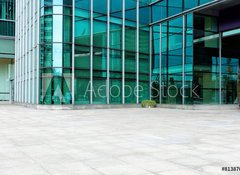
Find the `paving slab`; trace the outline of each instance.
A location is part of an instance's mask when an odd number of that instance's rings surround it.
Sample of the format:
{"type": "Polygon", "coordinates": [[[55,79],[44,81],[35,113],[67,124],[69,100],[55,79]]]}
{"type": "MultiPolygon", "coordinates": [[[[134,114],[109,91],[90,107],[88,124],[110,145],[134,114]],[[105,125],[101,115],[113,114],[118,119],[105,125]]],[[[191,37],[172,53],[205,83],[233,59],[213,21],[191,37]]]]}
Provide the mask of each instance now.
{"type": "Polygon", "coordinates": [[[163,109],[159,108],[155,109],[128,108],[116,109],[65,110],[38,110],[15,105],[0,105],[0,175],[176,175],[215,175],[236,174],[240,172],[228,172],[222,171],[222,167],[240,167],[240,111],[236,110],[199,110],[163,109]]]}

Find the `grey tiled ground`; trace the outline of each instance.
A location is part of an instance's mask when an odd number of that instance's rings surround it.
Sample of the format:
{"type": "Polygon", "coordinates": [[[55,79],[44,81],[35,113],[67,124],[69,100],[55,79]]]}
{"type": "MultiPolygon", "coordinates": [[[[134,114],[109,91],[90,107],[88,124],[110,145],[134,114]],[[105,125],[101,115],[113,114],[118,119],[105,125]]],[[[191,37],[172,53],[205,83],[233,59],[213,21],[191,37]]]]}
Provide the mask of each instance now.
{"type": "Polygon", "coordinates": [[[166,109],[122,109],[100,110],[62,111],[37,111],[33,109],[24,108],[17,106],[0,105],[0,175],[203,175],[234,174],[230,172],[222,173],[221,166],[240,166],[240,112],[236,111],[193,111],[166,109]]]}

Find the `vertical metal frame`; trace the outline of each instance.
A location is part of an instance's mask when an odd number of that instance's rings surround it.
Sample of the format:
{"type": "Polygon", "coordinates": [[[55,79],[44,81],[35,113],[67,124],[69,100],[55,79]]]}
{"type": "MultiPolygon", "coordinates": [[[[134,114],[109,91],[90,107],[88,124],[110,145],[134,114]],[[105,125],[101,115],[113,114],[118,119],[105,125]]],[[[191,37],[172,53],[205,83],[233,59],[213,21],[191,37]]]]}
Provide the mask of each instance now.
{"type": "Polygon", "coordinates": [[[219,36],[219,104],[222,104],[222,34],[220,31],[219,36]]]}
{"type": "Polygon", "coordinates": [[[106,88],[107,104],[111,103],[110,102],[110,86],[109,88],[110,84],[110,0],[107,0],[107,77],[106,88]]]}
{"type": "MultiPolygon", "coordinates": [[[[26,31],[27,29],[26,33],[28,38],[28,43],[26,48],[28,55],[27,53],[28,67],[28,71],[27,69],[28,77],[28,87],[27,91],[28,89],[27,98],[27,103],[31,103],[31,92],[32,88],[31,83],[31,64],[32,66],[31,61],[31,50],[32,48],[30,42],[31,44],[32,38],[30,37],[31,25],[31,20],[28,20],[29,18],[29,16],[26,17],[27,21],[28,21],[27,24],[26,31]]],[[[29,4],[28,8],[26,8],[28,13],[30,16],[31,19],[31,4],[29,1],[28,6],[29,4]]]]}
{"type": "MultiPolygon", "coordinates": [[[[22,82],[22,69],[23,71],[22,62],[22,53],[23,43],[20,39],[19,54],[20,67],[19,76],[19,87],[20,85],[19,94],[19,102],[22,102],[22,93],[23,95],[22,88],[23,90],[22,85],[23,87],[22,82]]],[[[19,17],[19,38],[23,37],[22,36],[22,31],[21,33],[22,29],[22,18],[19,17]]],[[[23,10],[22,3],[18,3],[20,4],[19,7],[20,5],[19,10],[20,8],[19,16],[22,12],[22,8],[23,10]]]]}
{"type": "Polygon", "coordinates": [[[186,15],[183,15],[183,36],[182,51],[182,105],[186,104],[185,103],[185,67],[186,51],[186,15]]]}
{"type": "MultiPolygon", "coordinates": [[[[23,59],[23,55],[24,43],[22,40],[20,49],[21,51],[20,56],[21,64],[20,79],[21,83],[20,81],[21,85],[21,89],[20,96],[21,94],[20,101],[20,102],[24,102],[23,98],[24,94],[24,90],[23,86],[24,88],[23,73],[24,71],[23,66],[24,64],[23,59]]],[[[23,28],[24,24],[24,14],[26,13],[22,13],[23,15],[21,19],[20,17],[21,20],[20,25],[21,26],[20,31],[20,38],[23,37],[23,33],[22,33],[24,26],[23,28]]],[[[21,8],[20,8],[21,10],[20,14],[21,16],[21,12],[23,12],[24,6],[23,8],[23,4],[21,4],[21,8]]]]}
{"type": "Polygon", "coordinates": [[[75,0],[73,0],[72,3],[72,84],[71,82],[72,86],[72,103],[74,106],[75,102],[75,0]]]}
{"type": "Polygon", "coordinates": [[[150,26],[149,35],[149,98],[151,101],[152,97],[152,88],[151,90],[152,86],[152,57],[153,59],[152,44],[153,41],[152,34],[153,29],[152,31],[153,26],[150,26]]]}
{"type": "Polygon", "coordinates": [[[238,70],[237,79],[237,93],[239,108],[240,106],[240,61],[238,64],[237,72],[238,70]]]}
{"type": "MultiPolygon", "coordinates": [[[[195,57],[193,56],[195,56],[194,49],[194,36],[193,37],[193,38],[191,42],[192,42],[192,53],[193,51],[192,58],[192,68],[191,66],[192,70],[192,75],[191,88],[194,88],[193,80],[195,75],[194,74],[194,65],[195,67],[194,62],[195,57]]],[[[194,18],[194,13],[190,13],[192,16],[192,21],[191,19],[192,25],[192,35],[194,35],[194,34],[193,30],[194,32],[194,21],[195,23],[194,18]]],[[[193,94],[193,92],[191,92],[192,100],[192,105],[194,105],[193,94]]]]}
{"type": "Polygon", "coordinates": [[[122,0],[122,104],[125,104],[125,0],[122,0]]]}
{"type": "MultiPolygon", "coordinates": [[[[21,69],[20,73],[21,79],[21,95],[20,102],[24,102],[24,76],[23,78],[24,72],[24,50],[25,44],[23,40],[21,43],[21,49],[20,47],[21,53],[21,57],[20,55],[21,63],[21,69]]],[[[23,12],[24,6],[24,4],[21,4],[21,8],[23,16],[22,15],[20,26],[21,24],[20,34],[21,36],[19,37],[23,37],[23,32],[22,32],[24,28],[24,23],[25,15],[24,15],[25,13],[23,12]]]]}
{"type": "Polygon", "coordinates": [[[137,3],[136,6],[136,103],[139,104],[139,0],[137,0],[136,3],[137,3]]]}
{"type": "Polygon", "coordinates": [[[159,24],[160,29],[159,34],[159,103],[162,104],[162,23],[159,24]]]}
{"type": "Polygon", "coordinates": [[[27,3],[24,3],[25,14],[24,19],[24,31],[23,29],[24,33],[23,34],[25,38],[24,47],[23,58],[24,56],[24,63],[25,67],[24,68],[24,73],[26,73],[22,76],[24,76],[24,101],[22,102],[27,103],[27,98],[28,94],[27,90],[28,90],[27,82],[28,78],[28,65],[27,50],[28,37],[27,32],[27,9],[28,11],[27,7],[27,3]]]}
{"type": "Polygon", "coordinates": [[[90,0],[90,7],[91,5],[90,10],[90,104],[93,104],[93,0],[90,0]]]}
{"type": "MultiPolygon", "coordinates": [[[[16,47],[15,51],[16,49],[15,54],[15,63],[14,67],[15,69],[14,82],[14,101],[18,101],[17,97],[18,95],[18,87],[17,85],[18,79],[17,75],[18,77],[18,34],[19,33],[15,32],[16,33],[15,36],[16,34],[15,39],[15,49],[16,47]]],[[[17,30],[18,28],[18,23],[19,25],[18,19],[19,21],[18,15],[19,7],[18,9],[18,4],[19,4],[17,0],[15,6],[16,10],[15,14],[16,18],[15,31],[19,31],[17,30]]]]}
{"type": "MultiPolygon", "coordinates": [[[[153,45],[153,26],[149,26],[149,60],[150,58],[149,63],[149,99],[152,100],[152,67],[153,51],[152,47],[153,45]]],[[[149,15],[151,22],[152,20],[152,8],[153,7],[149,6],[150,10],[149,11],[149,15]]]]}
{"type": "MultiPolygon", "coordinates": [[[[33,32],[31,33],[32,35],[31,34],[32,40],[32,56],[31,56],[33,68],[32,66],[32,95],[31,93],[32,99],[32,104],[36,103],[35,102],[35,93],[34,93],[36,88],[35,85],[35,72],[36,66],[35,68],[36,63],[35,65],[36,60],[34,59],[35,51],[35,42],[36,42],[34,37],[33,36],[33,32]]],[[[32,23],[31,30],[34,31],[35,27],[35,12],[34,14],[35,7],[35,3],[31,1],[31,14],[33,15],[32,18],[32,23]]]]}
{"type": "Polygon", "coordinates": [[[40,19],[40,1],[36,1],[38,2],[37,5],[38,6],[37,11],[37,32],[36,30],[37,34],[37,50],[36,48],[37,54],[37,102],[35,103],[39,104],[40,94],[40,21],[39,23],[40,19]]]}

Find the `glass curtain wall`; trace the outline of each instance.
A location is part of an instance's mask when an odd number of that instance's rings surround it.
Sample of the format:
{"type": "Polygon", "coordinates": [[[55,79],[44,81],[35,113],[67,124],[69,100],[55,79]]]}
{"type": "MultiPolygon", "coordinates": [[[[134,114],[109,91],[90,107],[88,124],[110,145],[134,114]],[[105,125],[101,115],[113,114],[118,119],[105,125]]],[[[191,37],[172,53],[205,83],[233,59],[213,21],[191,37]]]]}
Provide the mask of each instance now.
{"type": "Polygon", "coordinates": [[[151,30],[152,32],[152,66],[151,64],[152,68],[151,85],[151,97],[153,101],[154,99],[157,103],[161,103],[160,100],[161,90],[160,86],[161,82],[161,72],[160,67],[161,69],[160,56],[160,40],[161,36],[160,35],[161,33],[160,28],[161,30],[161,25],[157,24],[159,25],[156,25],[152,26],[151,30]]]}
{"type": "Polygon", "coordinates": [[[108,5],[107,0],[103,0],[101,1],[97,0],[93,0],[93,104],[106,104],[107,102],[107,38],[107,21],[108,5]]]}
{"type": "Polygon", "coordinates": [[[147,2],[143,1],[129,0],[106,0],[102,1],[96,0],[74,0],[74,19],[73,18],[73,5],[72,1],[60,0],[41,0],[41,26],[40,69],[41,73],[40,88],[40,104],[123,104],[121,103],[133,104],[149,98],[150,70],[150,55],[149,50],[150,36],[149,32],[150,12],[150,8],[147,2]],[[74,32],[74,48],[72,46],[73,30],[74,32]],[[72,89],[74,89],[74,102],[72,99],[72,89]],[[72,57],[73,49],[75,54],[72,57]],[[74,20],[74,25],[71,23],[74,20]]]}
{"type": "Polygon", "coordinates": [[[152,11],[152,22],[157,22],[155,21],[161,20],[168,17],[175,15],[184,11],[207,3],[212,1],[214,0],[165,0],[159,1],[155,0],[151,0],[152,4],[153,2],[152,11]]]}
{"type": "Polygon", "coordinates": [[[90,80],[90,68],[91,70],[90,61],[90,50],[91,30],[90,25],[91,21],[91,11],[90,13],[91,7],[90,0],[76,0],[75,3],[75,66],[74,64],[75,70],[75,83],[74,81],[75,87],[75,104],[89,104],[90,102],[90,89],[91,91],[90,85],[91,87],[90,80]]]}
{"type": "Polygon", "coordinates": [[[15,0],[1,0],[0,3],[0,35],[9,36],[15,36],[15,21],[14,23],[15,17],[15,0]]]}
{"type": "Polygon", "coordinates": [[[192,89],[193,69],[193,22],[193,17],[192,13],[187,15],[183,16],[169,20],[157,25],[152,26],[152,51],[153,55],[152,64],[152,99],[156,100],[158,103],[165,104],[192,104],[192,94],[191,87],[192,89]]]}
{"type": "Polygon", "coordinates": [[[145,2],[141,2],[140,0],[139,5],[139,102],[146,100],[150,98],[150,72],[149,74],[150,66],[150,49],[149,45],[150,41],[150,33],[149,35],[150,30],[149,26],[151,13],[150,8],[145,2]]]}
{"type": "Polygon", "coordinates": [[[187,16],[186,14],[185,25],[185,48],[184,55],[185,53],[184,64],[184,103],[187,104],[193,104],[193,94],[194,94],[192,90],[195,88],[193,84],[193,69],[194,51],[193,46],[194,48],[193,41],[193,14],[188,14],[187,16]]]}
{"type": "Polygon", "coordinates": [[[197,95],[196,93],[193,99],[195,104],[234,104],[238,103],[237,93],[237,89],[239,62],[239,45],[240,35],[238,29],[224,32],[219,31],[219,21],[218,17],[195,14],[194,17],[194,84],[197,88],[196,89],[197,95]]]}
{"type": "Polygon", "coordinates": [[[183,0],[182,3],[172,0],[166,0],[153,2],[152,11],[152,22],[163,20],[163,23],[151,25],[152,37],[152,94],[152,98],[159,103],[166,104],[234,104],[238,102],[237,93],[237,86],[239,66],[239,40],[239,29],[235,29],[230,31],[219,31],[220,22],[218,17],[196,13],[192,14],[188,14],[175,18],[164,20],[166,18],[197,6],[211,1],[191,1],[183,0]]]}
{"type": "Polygon", "coordinates": [[[137,46],[137,21],[136,23],[137,15],[137,5],[135,0],[125,0],[125,84],[124,88],[125,94],[125,103],[136,103],[137,101],[136,96],[136,92],[137,80],[136,82],[137,74],[136,75],[137,68],[137,52],[136,54],[137,46]]]}
{"type": "Polygon", "coordinates": [[[222,35],[222,52],[221,57],[222,55],[221,61],[222,65],[221,66],[221,100],[222,104],[238,104],[238,84],[238,73],[240,65],[240,50],[239,52],[240,44],[239,45],[240,37],[240,33],[238,28],[238,32],[233,34],[229,34],[232,32],[224,32],[222,35]]]}
{"type": "Polygon", "coordinates": [[[109,31],[110,29],[109,44],[110,49],[109,51],[109,55],[110,61],[109,59],[110,78],[109,89],[110,103],[113,104],[120,104],[123,102],[122,99],[122,89],[123,85],[122,76],[122,61],[123,63],[122,54],[123,39],[122,41],[123,33],[123,4],[123,0],[110,0],[110,26],[109,31]]]}
{"type": "Polygon", "coordinates": [[[106,0],[102,1],[94,0],[75,0],[75,73],[75,104],[133,104],[137,102],[137,88],[139,91],[139,100],[149,99],[150,70],[149,37],[150,8],[147,2],[132,0],[106,0]],[[138,12],[145,15],[137,16],[138,12]],[[139,10],[137,8],[139,3],[139,10]]]}
{"type": "Polygon", "coordinates": [[[194,85],[196,88],[196,93],[194,96],[194,104],[220,104],[220,93],[219,95],[220,87],[220,61],[219,39],[218,22],[216,17],[198,15],[194,15],[194,85]]]}
{"type": "Polygon", "coordinates": [[[72,0],[46,0],[41,2],[40,32],[40,104],[72,104],[72,91],[71,93],[72,85],[72,21],[72,0]]]}
{"type": "Polygon", "coordinates": [[[183,76],[182,78],[183,72],[183,65],[182,67],[183,59],[183,17],[181,17],[163,23],[162,26],[162,36],[161,43],[162,51],[161,55],[162,69],[162,81],[161,85],[162,91],[162,103],[171,104],[182,104],[182,100],[181,89],[183,86],[183,76]]]}

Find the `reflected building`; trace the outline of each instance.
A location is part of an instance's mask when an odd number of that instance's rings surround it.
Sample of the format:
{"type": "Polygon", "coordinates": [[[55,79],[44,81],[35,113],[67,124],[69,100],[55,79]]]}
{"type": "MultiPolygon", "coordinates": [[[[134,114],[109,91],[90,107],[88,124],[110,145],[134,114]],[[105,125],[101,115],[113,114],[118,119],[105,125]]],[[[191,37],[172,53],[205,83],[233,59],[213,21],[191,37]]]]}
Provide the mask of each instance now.
{"type": "Polygon", "coordinates": [[[44,0],[34,1],[28,0],[24,1],[16,0],[16,14],[12,14],[12,20],[16,19],[16,32],[9,30],[3,30],[10,33],[5,35],[15,36],[15,53],[14,102],[44,105],[74,105],[131,104],[138,104],[147,99],[152,99],[161,104],[233,104],[238,103],[238,78],[240,51],[240,16],[237,12],[240,8],[240,2],[233,0],[104,0],[44,0]]]}
{"type": "Polygon", "coordinates": [[[152,81],[159,81],[161,94],[155,96],[155,100],[163,104],[238,104],[238,85],[239,57],[240,59],[239,44],[239,38],[240,18],[238,11],[240,8],[238,1],[229,0],[223,1],[219,0],[211,1],[194,1],[184,0],[180,3],[176,1],[166,0],[153,3],[153,22],[151,26],[153,33],[153,46],[152,50],[153,56],[153,64],[152,81]],[[172,92],[175,89],[178,93],[172,92]]]}

